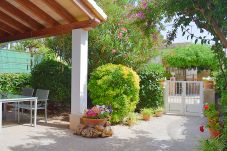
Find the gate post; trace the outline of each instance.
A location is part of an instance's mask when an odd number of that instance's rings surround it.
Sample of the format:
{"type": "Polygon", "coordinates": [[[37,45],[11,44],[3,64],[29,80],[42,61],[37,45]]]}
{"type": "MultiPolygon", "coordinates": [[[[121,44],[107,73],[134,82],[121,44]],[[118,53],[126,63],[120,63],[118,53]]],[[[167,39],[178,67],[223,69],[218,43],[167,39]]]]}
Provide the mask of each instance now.
{"type": "Polygon", "coordinates": [[[185,101],[186,93],[186,81],[182,81],[182,115],[185,115],[186,111],[186,105],[185,101]]]}
{"type": "Polygon", "coordinates": [[[203,83],[201,80],[200,85],[200,105],[201,113],[201,117],[203,117],[203,108],[204,98],[204,94],[203,83]]]}
{"type": "Polygon", "coordinates": [[[165,113],[168,113],[169,111],[168,99],[169,91],[169,81],[167,80],[165,81],[164,94],[164,101],[165,109],[165,113]]]}

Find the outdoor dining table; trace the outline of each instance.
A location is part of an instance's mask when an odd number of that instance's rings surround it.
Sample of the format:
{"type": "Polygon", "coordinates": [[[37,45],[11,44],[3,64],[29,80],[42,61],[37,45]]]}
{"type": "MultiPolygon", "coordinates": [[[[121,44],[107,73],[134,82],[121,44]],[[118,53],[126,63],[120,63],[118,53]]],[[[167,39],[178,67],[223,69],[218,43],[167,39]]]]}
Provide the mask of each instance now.
{"type": "MultiPolygon", "coordinates": [[[[37,99],[39,98],[35,97],[24,96],[20,95],[9,94],[5,97],[4,97],[0,95],[0,132],[2,128],[2,104],[7,103],[17,103],[18,105],[22,102],[30,102],[32,108],[32,102],[34,102],[34,123],[33,123],[34,125],[32,126],[36,127],[37,110],[37,99]]],[[[18,115],[19,117],[19,114],[18,115]]]]}

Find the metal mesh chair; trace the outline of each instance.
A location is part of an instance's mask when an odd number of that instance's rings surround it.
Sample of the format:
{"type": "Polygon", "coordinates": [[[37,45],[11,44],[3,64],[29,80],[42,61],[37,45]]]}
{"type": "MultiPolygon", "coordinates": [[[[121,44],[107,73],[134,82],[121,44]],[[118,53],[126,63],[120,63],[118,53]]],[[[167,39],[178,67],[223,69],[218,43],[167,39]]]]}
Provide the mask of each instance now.
{"type": "MultiPolygon", "coordinates": [[[[20,102],[16,103],[11,104],[11,103],[7,105],[14,107],[13,108],[14,113],[15,111],[15,121],[17,119],[19,123],[19,110],[18,105],[19,107],[19,103],[20,102]]],[[[34,89],[32,88],[22,88],[22,92],[21,95],[26,96],[32,97],[34,92],[34,89]]],[[[22,111],[23,113],[23,110],[22,111]]]]}
{"type": "MultiPolygon", "coordinates": [[[[37,102],[38,100],[37,104],[38,102],[37,106],[37,110],[45,110],[45,123],[47,123],[47,103],[49,94],[49,90],[37,89],[36,92],[35,97],[39,98],[38,99],[37,102]]],[[[31,118],[31,124],[33,121],[33,112],[35,108],[34,104],[31,101],[30,103],[32,104],[25,104],[19,105],[20,110],[21,109],[30,110],[31,118]]]]}

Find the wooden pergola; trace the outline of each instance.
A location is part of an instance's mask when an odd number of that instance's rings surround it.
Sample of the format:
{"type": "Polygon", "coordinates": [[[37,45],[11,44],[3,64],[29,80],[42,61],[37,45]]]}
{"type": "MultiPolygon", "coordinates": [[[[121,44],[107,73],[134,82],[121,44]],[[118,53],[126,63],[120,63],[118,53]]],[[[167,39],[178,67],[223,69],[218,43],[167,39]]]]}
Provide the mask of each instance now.
{"type": "Polygon", "coordinates": [[[100,7],[99,8],[93,0],[0,0],[0,43],[29,38],[49,36],[68,33],[75,29],[81,28],[86,29],[92,28],[96,26],[101,22],[105,21],[107,17],[100,7]]]}
{"type": "Polygon", "coordinates": [[[80,117],[84,110],[87,106],[87,79],[88,57],[88,30],[93,28],[102,22],[104,22],[107,18],[106,14],[103,11],[93,0],[0,0],[0,43],[13,41],[30,38],[39,38],[48,36],[52,36],[72,32],[72,62],[71,103],[70,126],[71,129],[74,129],[80,121],[80,117]]]}

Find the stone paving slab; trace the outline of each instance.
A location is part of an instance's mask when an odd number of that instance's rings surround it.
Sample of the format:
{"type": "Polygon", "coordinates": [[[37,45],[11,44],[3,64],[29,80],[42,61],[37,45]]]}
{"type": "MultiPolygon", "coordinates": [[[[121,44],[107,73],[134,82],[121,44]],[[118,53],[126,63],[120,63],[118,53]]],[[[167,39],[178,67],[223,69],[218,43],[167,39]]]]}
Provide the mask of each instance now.
{"type": "Polygon", "coordinates": [[[65,128],[59,128],[52,125],[44,126],[46,125],[39,125],[35,128],[29,126],[25,124],[23,125],[5,125],[0,134],[0,151],[190,151],[197,150],[198,145],[198,141],[201,137],[205,137],[206,134],[201,134],[199,130],[199,126],[203,123],[203,118],[199,117],[190,117],[167,115],[162,116],[164,117],[154,118],[148,122],[141,121],[136,125],[132,127],[123,126],[119,125],[113,127],[114,133],[113,137],[107,138],[98,138],[94,139],[90,138],[82,138],[82,137],[73,135],[72,131],[65,128]]]}

